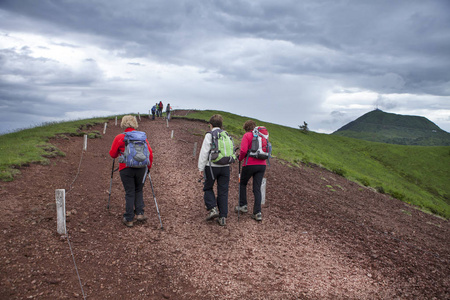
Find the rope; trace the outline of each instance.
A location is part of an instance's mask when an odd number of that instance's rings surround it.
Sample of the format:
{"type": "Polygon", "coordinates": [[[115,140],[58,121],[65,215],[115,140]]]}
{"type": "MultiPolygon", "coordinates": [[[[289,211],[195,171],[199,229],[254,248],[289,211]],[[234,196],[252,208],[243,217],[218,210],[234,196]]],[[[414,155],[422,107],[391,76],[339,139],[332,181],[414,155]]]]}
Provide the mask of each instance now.
{"type": "Polygon", "coordinates": [[[73,184],[76,180],[77,179],[80,172],[81,165],[83,157],[84,150],[82,150],[82,151],[79,164],[77,173],[74,179],[70,185],[69,186],[69,190],[65,193],[67,194],[72,190],[72,186],[73,184]]]}
{"type": "MultiPolygon", "coordinates": [[[[66,236],[74,265],[78,279],[83,297],[83,299],[86,299],[80,276],[78,270],[73,252],[72,247],[70,242],[68,232],[66,236]]],[[[78,168],[77,172],[74,179],[73,180],[69,186],[69,188],[67,192],[65,193],[68,194],[72,189],[72,187],[74,183],[78,177],[80,172],[82,160],[83,158],[84,150],[82,150],[78,168]]]]}
{"type": "Polygon", "coordinates": [[[72,249],[71,244],[69,239],[69,235],[67,233],[67,239],[69,246],[71,254],[75,268],[78,279],[82,293],[83,297],[83,299],[87,299],[86,298],[82,284],[81,280],[76,263],[74,255],[72,249]]]}

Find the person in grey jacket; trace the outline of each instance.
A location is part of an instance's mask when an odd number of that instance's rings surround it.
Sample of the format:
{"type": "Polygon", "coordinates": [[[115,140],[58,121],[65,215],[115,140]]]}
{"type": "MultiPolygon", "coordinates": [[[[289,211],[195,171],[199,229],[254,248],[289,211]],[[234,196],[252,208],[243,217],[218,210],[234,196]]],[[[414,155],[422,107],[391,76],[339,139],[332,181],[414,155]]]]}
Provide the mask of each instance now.
{"type": "Polygon", "coordinates": [[[208,211],[207,220],[211,220],[218,217],[218,221],[219,225],[224,226],[226,225],[226,220],[228,212],[228,195],[230,175],[230,165],[218,165],[211,162],[209,158],[210,154],[212,140],[212,136],[211,132],[222,128],[223,119],[221,115],[216,114],[211,117],[209,121],[210,131],[206,133],[199,155],[198,166],[200,177],[205,179],[203,190],[204,192],[204,202],[208,211]],[[213,189],[215,181],[217,181],[217,197],[216,197],[213,189]]]}

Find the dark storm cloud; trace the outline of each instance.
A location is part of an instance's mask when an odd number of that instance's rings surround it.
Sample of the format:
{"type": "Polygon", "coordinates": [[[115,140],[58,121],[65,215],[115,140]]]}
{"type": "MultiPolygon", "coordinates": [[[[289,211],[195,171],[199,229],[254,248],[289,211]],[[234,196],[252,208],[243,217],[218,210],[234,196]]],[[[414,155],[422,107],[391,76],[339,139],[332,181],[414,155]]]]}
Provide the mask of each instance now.
{"type": "MultiPolygon", "coordinates": [[[[319,110],[325,94],[335,86],[363,91],[368,90],[376,94],[408,94],[446,96],[450,95],[450,1],[444,0],[431,1],[413,0],[388,1],[326,0],[302,1],[293,0],[233,1],[193,1],[189,0],[137,1],[105,0],[101,1],[1,0],[0,5],[0,32],[5,38],[11,32],[22,32],[51,37],[50,44],[35,46],[45,49],[53,46],[79,50],[88,45],[102,49],[119,58],[124,58],[128,67],[141,67],[127,73],[132,77],[134,71],[141,72],[155,63],[166,66],[192,67],[205,76],[200,83],[211,84],[211,91],[202,88],[206,98],[215,94],[213,89],[220,85],[221,91],[232,91],[236,98],[245,98],[250,95],[259,101],[268,94],[276,94],[266,98],[282,99],[294,106],[311,106],[319,110]],[[313,91],[314,81],[321,81],[313,91]]],[[[9,101],[15,97],[36,99],[36,102],[55,101],[55,95],[49,95],[49,90],[65,86],[72,97],[79,88],[100,85],[100,89],[80,98],[97,99],[110,93],[118,94],[117,85],[106,85],[112,81],[126,84],[126,76],[107,77],[95,60],[85,60],[77,68],[66,66],[57,60],[37,57],[29,44],[20,49],[2,49],[0,42],[0,101],[9,101]],[[28,96],[20,89],[27,90],[28,96]]],[[[349,118],[350,114],[339,109],[339,113],[327,111],[322,114],[332,118],[332,123],[349,118]]],[[[377,102],[394,109],[396,102],[388,97],[380,96],[377,102]]],[[[164,86],[170,86],[170,93],[176,95],[177,90],[172,82],[164,82],[164,86]]],[[[61,99],[68,98],[61,89],[61,99]]]]}
{"type": "MultiPolygon", "coordinates": [[[[450,4],[446,1],[300,1],[264,1],[255,3],[250,1],[133,1],[125,3],[120,1],[17,1],[10,0],[1,2],[0,8],[33,18],[43,25],[30,30],[55,31],[55,24],[62,34],[68,30],[99,37],[95,42],[118,49],[123,56],[134,57],[150,56],[169,63],[190,64],[215,69],[227,76],[249,77],[246,71],[249,66],[230,66],[229,62],[217,60],[203,61],[201,56],[196,56],[198,46],[206,41],[229,37],[287,41],[297,48],[288,53],[272,53],[268,56],[262,55],[252,67],[276,73],[322,75],[383,92],[393,92],[391,87],[386,88],[385,83],[373,84],[366,78],[383,76],[390,73],[397,74],[404,80],[404,85],[397,87],[399,92],[419,92],[423,89],[428,93],[440,95],[445,93],[445,83],[450,81],[449,61],[450,38],[447,28],[450,28],[450,4]],[[306,55],[300,49],[304,47],[322,47],[329,51],[306,55]]],[[[244,59],[254,53],[239,53],[244,59]]],[[[214,53],[222,49],[212,49],[214,53]]]]}

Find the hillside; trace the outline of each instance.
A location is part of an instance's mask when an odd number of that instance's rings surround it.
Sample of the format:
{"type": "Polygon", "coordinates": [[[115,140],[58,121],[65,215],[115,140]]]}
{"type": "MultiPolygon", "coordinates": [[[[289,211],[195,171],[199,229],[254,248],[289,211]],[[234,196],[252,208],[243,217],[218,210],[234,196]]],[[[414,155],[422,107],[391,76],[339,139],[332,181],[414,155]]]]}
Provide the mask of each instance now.
{"type": "MultiPolygon", "coordinates": [[[[87,151],[83,151],[83,137],[60,135],[49,142],[67,155],[54,158],[46,165],[32,164],[21,169],[21,175],[11,182],[2,182],[0,190],[0,233],[0,299],[81,299],[84,293],[87,299],[384,299],[448,299],[450,295],[450,229],[448,221],[422,212],[400,201],[361,186],[320,167],[274,158],[266,172],[267,188],[262,223],[257,223],[246,213],[238,217],[231,210],[237,202],[238,164],[232,168],[227,226],[223,228],[212,222],[205,221],[206,212],[202,201],[202,184],[197,182],[197,158],[193,156],[194,144],[199,145],[208,126],[204,122],[176,119],[171,121],[168,128],[162,119],[151,121],[145,118],[140,123],[139,129],[147,132],[156,159],[151,172],[157,200],[165,230],[161,231],[149,183],[144,188],[148,221],[128,229],[120,222],[124,207],[124,192],[118,174],[114,172],[110,210],[106,210],[112,160],[107,154],[114,136],[123,131],[110,120],[103,138],[89,139],[87,151]],[[56,234],[55,189],[66,188],[67,225],[70,241],[56,234]]],[[[94,125],[88,132],[103,131],[103,125],[94,125]]]]}
{"type": "Polygon", "coordinates": [[[445,132],[435,124],[424,117],[416,116],[408,116],[384,112],[378,109],[376,109],[343,126],[331,134],[376,142],[405,145],[436,146],[450,146],[450,133],[445,132]]]}

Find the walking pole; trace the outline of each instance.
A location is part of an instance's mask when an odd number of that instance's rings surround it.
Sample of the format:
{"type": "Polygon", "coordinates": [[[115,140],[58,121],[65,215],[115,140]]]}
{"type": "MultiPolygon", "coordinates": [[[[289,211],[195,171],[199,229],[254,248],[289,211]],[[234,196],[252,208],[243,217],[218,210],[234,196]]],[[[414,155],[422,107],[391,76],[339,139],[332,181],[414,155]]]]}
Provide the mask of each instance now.
{"type": "Polygon", "coordinates": [[[241,171],[241,161],[239,161],[239,170],[238,185],[239,185],[238,190],[238,221],[239,223],[240,213],[240,187],[241,171]]]}
{"type": "MultiPolygon", "coordinates": [[[[161,227],[161,230],[163,230],[163,227],[161,219],[159,210],[155,195],[153,186],[150,174],[150,172],[148,172],[148,176],[151,186],[153,196],[155,203],[155,204],[157,211],[161,227]]],[[[145,181],[145,178],[144,179],[145,181]]]]}
{"type": "Polygon", "coordinates": [[[115,159],[113,159],[111,174],[111,177],[109,191],[109,197],[107,207],[108,211],[109,210],[110,204],[111,193],[112,185],[113,177],[114,169],[115,159]]]}

